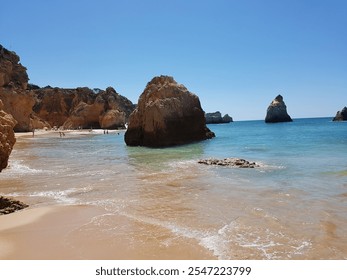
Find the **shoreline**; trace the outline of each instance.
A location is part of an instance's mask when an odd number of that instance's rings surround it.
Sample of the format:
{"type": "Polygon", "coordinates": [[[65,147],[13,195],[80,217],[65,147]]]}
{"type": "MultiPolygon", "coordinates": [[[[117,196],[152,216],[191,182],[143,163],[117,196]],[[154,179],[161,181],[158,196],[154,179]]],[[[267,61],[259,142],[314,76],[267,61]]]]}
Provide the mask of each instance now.
{"type": "MultiPolygon", "coordinates": [[[[116,129],[112,130],[104,129],[92,129],[70,130],[55,130],[51,129],[49,130],[41,129],[37,129],[33,132],[15,132],[15,139],[24,139],[47,138],[68,138],[86,136],[92,135],[107,134],[119,134],[126,131],[125,129],[116,129]]],[[[29,206],[24,203],[20,201],[14,200],[12,198],[4,196],[0,196],[0,215],[8,215],[20,210],[29,206]]]]}
{"type": "MultiPolygon", "coordinates": [[[[79,259],[88,260],[98,259],[131,260],[165,260],[196,259],[207,260],[216,259],[212,252],[203,247],[195,241],[190,239],[177,240],[174,244],[163,247],[158,244],[156,239],[152,240],[130,240],[128,229],[124,231],[125,227],[135,231],[142,230],[144,225],[116,213],[109,213],[104,209],[97,206],[87,205],[55,205],[44,207],[30,208],[7,215],[0,216],[0,260],[37,260],[41,259],[50,260],[59,260],[66,259],[75,260],[79,259]],[[110,219],[117,224],[113,236],[98,226],[98,219],[110,219]]],[[[148,226],[147,230],[150,230],[152,226],[148,226]]]]}
{"type": "Polygon", "coordinates": [[[106,129],[92,129],[70,130],[52,130],[36,129],[33,135],[33,132],[15,132],[15,138],[43,138],[41,137],[58,138],[75,137],[91,135],[108,134],[113,134],[122,133],[126,131],[126,129],[112,129],[114,130],[106,129]]]}
{"type": "MultiPolygon", "coordinates": [[[[66,132],[66,137],[82,135],[79,139],[60,139],[57,131],[38,131],[38,139],[32,138],[30,133],[21,134],[13,158],[12,166],[1,182],[3,194],[25,202],[31,207],[0,218],[0,259],[164,259],[346,259],[346,234],[347,222],[343,213],[345,209],[346,187],[343,164],[344,147],[343,128],[334,136],[342,142],[334,146],[328,141],[313,147],[311,140],[292,147],[292,142],[301,139],[296,132],[284,139],[290,150],[283,154],[283,137],[275,145],[266,144],[269,137],[263,137],[259,143],[252,142],[258,131],[251,137],[248,125],[240,126],[238,132],[247,139],[237,145],[232,141],[212,142],[207,145],[194,145],[171,150],[129,149],[125,146],[121,135],[102,136],[104,130],[66,132]],[[240,170],[199,165],[194,160],[207,156],[220,157],[227,149],[239,151],[268,166],[260,170],[240,170]],[[316,154],[330,163],[314,161],[316,154]],[[312,148],[312,152],[306,153],[306,147],[312,148]],[[312,210],[309,215],[303,215],[308,209],[312,210]],[[323,146],[328,149],[320,155],[323,146]],[[273,155],[281,155],[275,161],[273,155]]],[[[309,126],[318,136],[331,134],[333,128],[316,123],[309,126]]],[[[276,132],[271,126],[259,131],[268,131],[272,139],[276,132]]],[[[230,139],[234,134],[234,128],[230,128],[230,139]]],[[[255,128],[266,127],[259,123],[255,128]]]]}

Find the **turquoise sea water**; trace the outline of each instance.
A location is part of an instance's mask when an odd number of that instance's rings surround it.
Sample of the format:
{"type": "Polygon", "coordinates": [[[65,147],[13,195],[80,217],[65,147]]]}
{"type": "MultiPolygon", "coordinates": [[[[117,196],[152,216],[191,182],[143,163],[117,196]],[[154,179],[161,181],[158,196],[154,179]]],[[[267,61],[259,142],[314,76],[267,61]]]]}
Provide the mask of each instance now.
{"type": "MultiPolygon", "coordinates": [[[[0,194],[19,198],[34,206],[57,204],[99,205],[111,214],[107,217],[96,217],[91,224],[102,229],[112,236],[113,221],[110,217],[117,215],[130,221],[142,224],[141,235],[133,231],[127,232],[128,242],[139,238],[143,242],[153,235],[163,248],[169,250],[175,242],[196,243],[211,254],[212,258],[231,259],[347,259],[347,122],[332,122],[330,117],[309,119],[296,119],[290,123],[266,124],[262,121],[245,121],[208,126],[218,136],[213,139],[187,145],[160,149],[126,146],[123,139],[124,133],[92,134],[83,137],[49,138],[44,137],[20,139],[11,157],[10,166],[0,174],[0,194]],[[198,165],[197,160],[211,157],[216,158],[237,157],[257,162],[261,167],[253,169],[244,169],[198,165]]],[[[151,257],[155,258],[155,253],[151,252],[151,257]]]]}

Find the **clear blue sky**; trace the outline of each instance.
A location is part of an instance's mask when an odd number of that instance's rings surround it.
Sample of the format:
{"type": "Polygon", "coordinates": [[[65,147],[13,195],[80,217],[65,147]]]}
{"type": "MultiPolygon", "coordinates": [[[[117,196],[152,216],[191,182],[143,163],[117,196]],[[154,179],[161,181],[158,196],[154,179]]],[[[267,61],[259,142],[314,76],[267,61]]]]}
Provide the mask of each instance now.
{"type": "Polygon", "coordinates": [[[209,1],[177,0],[173,1],[147,0],[110,0],[86,1],[61,0],[57,1],[43,0],[2,1],[0,9],[0,44],[20,55],[22,64],[27,67],[31,83],[41,86],[75,87],[82,86],[102,88],[112,86],[120,93],[136,103],[147,83],[155,76],[164,74],[172,76],[180,83],[199,96],[205,112],[219,111],[230,114],[235,120],[264,119],[268,105],[277,94],[283,94],[289,113],[293,118],[304,117],[332,116],[347,103],[347,1],[343,0],[213,0],[209,1]]]}

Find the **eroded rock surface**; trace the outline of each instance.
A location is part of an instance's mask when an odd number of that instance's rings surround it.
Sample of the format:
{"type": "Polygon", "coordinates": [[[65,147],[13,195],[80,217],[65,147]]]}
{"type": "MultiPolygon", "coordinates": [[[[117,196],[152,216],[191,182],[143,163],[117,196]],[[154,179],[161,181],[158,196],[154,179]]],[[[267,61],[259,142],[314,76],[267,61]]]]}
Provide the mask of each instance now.
{"type": "Polygon", "coordinates": [[[286,106],[281,95],[278,95],[271,103],[268,108],[265,120],[266,123],[289,122],[293,121],[289,115],[288,115],[286,106]]]}
{"type": "Polygon", "coordinates": [[[14,118],[9,114],[8,114],[2,110],[3,108],[3,104],[1,100],[0,101],[0,173],[2,169],[6,168],[8,164],[8,160],[11,153],[14,145],[16,141],[15,136],[13,129],[16,124],[16,122],[14,118]]]}
{"type": "Polygon", "coordinates": [[[205,114],[206,124],[211,124],[228,123],[233,122],[232,116],[231,118],[228,114],[225,114],[222,118],[222,114],[218,111],[217,112],[211,113],[207,113],[205,114]]]}
{"type": "Polygon", "coordinates": [[[144,91],[139,98],[138,105],[134,112],[130,115],[127,132],[125,134],[125,141],[128,146],[136,146],[161,147],[167,146],[178,145],[201,140],[209,139],[215,136],[206,126],[205,121],[205,114],[201,107],[198,96],[188,91],[186,87],[176,82],[172,77],[166,76],[160,76],[152,79],[147,85],[144,91]]]}
{"type": "Polygon", "coordinates": [[[347,121],[347,107],[344,107],[342,110],[337,112],[335,118],[334,116],[333,121],[347,121]]]}
{"type": "Polygon", "coordinates": [[[18,210],[24,209],[24,208],[28,207],[28,205],[22,202],[8,198],[1,196],[0,197],[0,215],[9,214],[14,212],[18,210]]]}

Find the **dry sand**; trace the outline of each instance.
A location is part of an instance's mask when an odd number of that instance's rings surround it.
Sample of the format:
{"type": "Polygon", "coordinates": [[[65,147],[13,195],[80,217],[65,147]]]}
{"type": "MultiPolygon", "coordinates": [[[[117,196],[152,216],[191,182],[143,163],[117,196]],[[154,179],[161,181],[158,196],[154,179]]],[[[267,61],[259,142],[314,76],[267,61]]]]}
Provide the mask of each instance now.
{"type": "Polygon", "coordinates": [[[16,132],[15,135],[16,138],[39,138],[46,137],[44,138],[50,137],[48,138],[65,137],[79,137],[85,135],[99,134],[103,134],[107,132],[108,130],[108,134],[114,134],[126,131],[124,129],[118,130],[112,130],[96,129],[92,129],[70,130],[53,130],[35,129],[34,134],[31,132],[16,132]]]}

